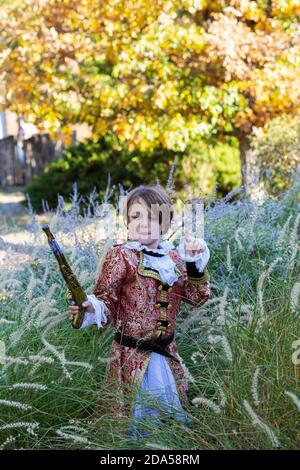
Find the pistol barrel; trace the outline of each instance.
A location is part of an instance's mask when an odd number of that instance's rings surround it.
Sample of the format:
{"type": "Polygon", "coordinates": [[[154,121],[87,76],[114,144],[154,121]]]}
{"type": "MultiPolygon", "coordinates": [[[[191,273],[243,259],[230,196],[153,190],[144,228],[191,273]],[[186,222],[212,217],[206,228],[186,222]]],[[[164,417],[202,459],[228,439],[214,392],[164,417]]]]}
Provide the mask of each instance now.
{"type": "Polygon", "coordinates": [[[52,251],[58,262],[61,273],[76,304],[79,308],[78,313],[74,317],[71,324],[74,328],[78,329],[82,324],[84,317],[85,310],[81,303],[88,299],[83,289],[79,283],[69,264],[64,255],[59,245],[55,239],[50,229],[48,224],[42,224],[42,230],[46,233],[50,247],[52,251]]]}

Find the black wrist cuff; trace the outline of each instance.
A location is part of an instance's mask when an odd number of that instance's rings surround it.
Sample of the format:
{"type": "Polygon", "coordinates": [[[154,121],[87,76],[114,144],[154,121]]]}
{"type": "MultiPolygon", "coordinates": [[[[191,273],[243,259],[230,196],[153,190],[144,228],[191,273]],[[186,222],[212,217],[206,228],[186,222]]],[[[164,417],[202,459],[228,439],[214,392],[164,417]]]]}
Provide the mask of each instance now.
{"type": "Polygon", "coordinates": [[[186,262],[187,276],[192,278],[195,279],[201,279],[204,275],[205,273],[203,272],[199,273],[198,269],[197,269],[195,261],[191,262],[186,262]]]}

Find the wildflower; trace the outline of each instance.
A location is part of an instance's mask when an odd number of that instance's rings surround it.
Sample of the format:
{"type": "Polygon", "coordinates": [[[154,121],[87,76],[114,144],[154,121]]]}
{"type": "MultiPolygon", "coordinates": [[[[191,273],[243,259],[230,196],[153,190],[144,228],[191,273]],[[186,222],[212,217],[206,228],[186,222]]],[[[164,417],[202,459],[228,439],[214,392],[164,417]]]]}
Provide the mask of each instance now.
{"type": "Polygon", "coordinates": [[[226,286],[224,290],[224,295],[220,298],[219,311],[220,313],[218,317],[217,318],[217,324],[221,325],[225,325],[225,307],[226,301],[228,294],[228,286],[226,286]]]}
{"type": "Polygon", "coordinates": [[[231,245],[227,244],[227,268],[229,273],[231,273],[233,268],[232,269],[231,258],[231,253],[230,246],[231,245]]]}
{"type": "Polygon", "coordinates": [[[298,282],[296,283],[295,283],[292,289],[291,296],[291,302],[290,300],[291,310],[294,312],[296,312],[298,307],[300,292],[300,283],[298,282]]]}
{"type": "Polygon", "coordinates": [[[260,371],[260,367],[257,367],[254,374],[252,382],[251,390],[253,398],[253,400],[256,406],[257,406],[262,402],[259,400],[258,393],[258,376],[260,371]]]}
{"type": "Polygon", "coordinates": [[[205,357],[204,354],[199,351],[197,351],[193,353],[192,352],[191,359],[195,365],[196,362],[196,357],[200,356],[198,357],[202,358],[205,357]]]}
{"type": "Polygon", "coordinates": [[[25,410],[29,410],[32,409],[32,406],[28,404],[24,404],[20,402],[15,401],[7,400],[0,399],[0,406],[1,404],[4,405],[14,407],[25,410]]]}
{"type": "Polygon", "coordinates": [[[23,427],[25,427],[27,431],[28,432],[33,435],[36,435],[34,430],[38,427],[39,427],[39,424],[35,422],[14,422],[16,423],[11,423],[1,426],[0,427],[0,431],[9,429],[13,429],[23,427]]]}
{"type": "Polygon", "coordinates": [[[227,400],[227,398],[224,392],[221,387],[219,387],[220,399],[220,407],[224,408],[226,404],[227,400]]]}
{"type": "Polygon", "coordinates": [[[62,429],[66,429],[67,427],[66,428],[62,428],[56,431],[57,434],[64,438],[72,440],[76,442],[87,444],[91,444],[87,438],[82,436],[79,436],[75,434],[69,434],[69,433],[62,430],[62,429]]]}
{"type": "Polygon", "coordinates": [[[258,427],[269,437],[273,447],[280,447],[280,443],[279,441],[270,427],[265,423],[259,417],[253,410],[247,400],[243,400],[243,403],[245,408],[249,415],[252,419],[252,423],[254,427],[258,427]]]}
{"type": "Polygon", "coordinates": [[[152,448],[150,449],[166,450],[172,450],[171,448],[164,446],[163,446],[160,444],[155,443],[151,442],[148,442],[144,445],[147,447],[152,448]]]}
{"type": "Polygon", "coordinates": [[[43,384],[33,383],[14,383],[11,388],[25,388],[30,389],[43,390],[47,390],[47,386],[43,384]]]}
{"type": "Polygon", "coordinates": [[[221,408],[210,400],[204,397],[197,397],[192,400],[192,403],[196,405],[203,404],[207,406],[213,410],[216,414],[220,414],[221,412],[221,408]]]}
{"type": "Polygon", "coordinates": [[[216,344],[220,342],[221,342],[225,353],[227,360],[231,362],[233,359],[233,357],[231,349],[228,341],[226,337],[225,336],[217,335],[209,335],[208,337],[208,341],[212,344],[216,344]]]}
{"type": "Polygon", "coordinates": [[[291,392],[285,391],[285,394],[289,396],[293,401],[300,412],[300,400],[295,394],[291,392]]]}
{"type": "Polygon", "coordinates": [[[237,228],[239,229],[236,229],[234,234],[235,238],[236,241],[240,250],[243,250],[243,247],[240,240],[239,235],[241,232],[244,236],[245,234],[245,229],[241,227],[237,228]]]}
{"type": "Polygon", "coordinates": [[[5,446],[11,443],[16,441],[16,438],[12,436],[10,436],[1,444],[0,449],[1,450],[3,450],[5,446]]]}

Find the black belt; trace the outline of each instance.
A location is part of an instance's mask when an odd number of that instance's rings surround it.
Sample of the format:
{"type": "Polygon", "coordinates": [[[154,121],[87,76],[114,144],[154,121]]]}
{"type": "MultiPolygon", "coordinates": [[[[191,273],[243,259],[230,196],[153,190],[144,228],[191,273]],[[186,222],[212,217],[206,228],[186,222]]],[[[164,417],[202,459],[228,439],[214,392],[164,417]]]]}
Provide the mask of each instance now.
{"type": "Polygon", "coordinates": [[[172,342],[174,338],[174,332],[169,335],[169,336],[161,338],[155,340],[151,340],[140,338],[141,339],[136,339],[130,336],[122,334],[122,333],[119,329],[114,336],[114,340],[120,344],[126,346],[138,349],[139,350],[149,350],[170,358],[179,363],[180,361],[175,357],[169,353],[163,348],[172,342]]]}

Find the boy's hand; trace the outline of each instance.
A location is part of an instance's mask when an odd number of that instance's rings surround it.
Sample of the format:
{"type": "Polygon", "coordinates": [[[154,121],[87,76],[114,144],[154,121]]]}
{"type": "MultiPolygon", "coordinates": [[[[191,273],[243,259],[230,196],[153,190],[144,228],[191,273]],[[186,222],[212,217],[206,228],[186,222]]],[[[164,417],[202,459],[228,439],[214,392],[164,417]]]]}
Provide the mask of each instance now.
{"type": "MultiPolygon", "coordinates": [[[[85,311],[88,313],[92,313],[91,314],[95,312],[94,308],[91,302],[90,301],[86,301],[82,303],[82,306],[85,307],[85,311]]],[[[77,305],[70,305],[69,308],[70,316],[70,320],[74,320],[73,319],[78,312],[79,308],[77,305]]]]}
{"type": "Polygon", "coordinates": [[[185,253],[192,256],[200,253],[205,251],[205,245],[203,239],[193,237],[190,231],[186,229],[185,234],[185,241],[184,245],[185,253]]]}

